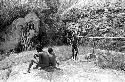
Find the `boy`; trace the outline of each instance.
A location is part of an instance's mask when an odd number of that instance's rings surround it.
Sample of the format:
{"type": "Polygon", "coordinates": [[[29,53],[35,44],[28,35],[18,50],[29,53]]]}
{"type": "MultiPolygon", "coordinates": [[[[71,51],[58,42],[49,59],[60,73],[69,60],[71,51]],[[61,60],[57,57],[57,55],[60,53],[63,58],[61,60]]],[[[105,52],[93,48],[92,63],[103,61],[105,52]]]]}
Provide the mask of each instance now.
{"type": "Polygon", "coordinates": [[[39,47],[38,45],[36,49],[38,53],[34,55],[34,59],[32,59],[29,65],[28,72],[30,72],[30,68],[32,67],[33,63],[36,63],[37,64],[35,68],[33,69],[38,69],[36,68],[41,67],[42,69],[46,69],[44,68],[49,67],[49,56],[47,52],[43,51],[43,48],[40,44],[39,47]],[[38,61],[37,59],[38,56],[38,61]]]}
{"type": "Polygon", "coordinates": [[[49,66],[51,66],[55,68],[56,68],[56,64],[58,64],[58,65],[60,64],[56,61],[56,57],[55,53],[54,53],[52,48],[48,48],[49,56],[49,61],[50,59],[49,64],[49,66]]]}

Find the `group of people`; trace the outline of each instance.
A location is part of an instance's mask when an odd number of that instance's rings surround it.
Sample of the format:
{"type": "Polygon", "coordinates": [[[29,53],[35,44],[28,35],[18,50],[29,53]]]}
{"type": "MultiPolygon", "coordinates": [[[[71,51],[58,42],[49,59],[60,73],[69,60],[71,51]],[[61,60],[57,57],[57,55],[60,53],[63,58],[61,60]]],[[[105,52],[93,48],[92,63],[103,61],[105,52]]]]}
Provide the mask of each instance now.
{"type": "MultiPolygon", "coordinates": [[[[35,54],[33,59],[31,61],[29,65],[28,72],[30,72],[30,69],[34,63],[36,63],[36,67],[33,68],[36,69],[39,67],[42,69],[46,69],[47,67],[51,67],[56,68],[57,63],[59,66],[59,64],[56,60],[56,56],[52,48],[48,48],[48,52],[43,51],[43,46],[42,45],[38,45],[36,48],[37,52],[37,54],[35,54]]],[[[78,35],[74,33],[73,35],[72,33],[71,45],[72,43],[72,58],[76,60],[77,59],[78,49],[78,35]]]]}
{"type": "Polygon", "coordinates": [[[42,45],[38,45],[36,48],[37,52],[37,54],[35,54],[29,65],[28,72],[29,74],[30,72],[30,70],[33,64],[36,63],[36,67],[33,68],[36,69],[39,67],[41,68],[39,69],[45,69],[49,67],[56,68],[58,67],[56,67],[58,63],[59,66],[59,64],[56,59],[56,56],[52,48],[48,48],[48,52],[44,51],[43,52],[43,48],[42,45]]]}

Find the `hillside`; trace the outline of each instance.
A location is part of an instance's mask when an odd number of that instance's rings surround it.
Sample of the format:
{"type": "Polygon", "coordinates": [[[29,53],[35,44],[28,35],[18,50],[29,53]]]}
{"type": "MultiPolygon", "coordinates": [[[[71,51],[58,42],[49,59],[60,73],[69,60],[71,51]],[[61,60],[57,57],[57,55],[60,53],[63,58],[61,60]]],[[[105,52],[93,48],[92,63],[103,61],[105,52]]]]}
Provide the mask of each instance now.
{"type": "MultiPolygon", "coordinates": [[[[0,82],[39,82],[43,81],[48,82],[79,82],[77,81],[81,82],[85,81],[86,82],[124,82],[125,80],[125,75],[124,71],[119,71],[111,69],[102,69],[94,64],[94,61],[89,62],[84,58],[87,53],[91,52],[90,48],[85,48],[81,47],[79,51],[78,60],[76,61],[71,60],[73,59],[69,59],[71,55],[71,48],[69,47],[63,46],[59,46],[61,47],[54,47],[54,51],[55,51],[58,58],[58,60],[60,63],[61,64],[57,67],[60,69],[49,72],[42,70],[35,69],[31,69],[31,73],[26,73],[30,59],[32,59],[33,53],[36,53],[36,51],[22,52],[24,53],[10,55],[10,57],[6,58],[4,62],[4,60],[0,62],[0,64],[3,64],[4,66],[0,65],[1,67],[0,68],[4,68],[8,61],[8,66],[11,65],[10,68],[8,68],[4,70],[1,69],[0,72],[0,82]],[[13,63],[12,65],[12,61],[16,63],[15,64],[13,63]],[[84,51],[81,51],[82,50],[84,51]]],[[[44,49],[45,51],[47,50],[45,49],[44,49]]]]}

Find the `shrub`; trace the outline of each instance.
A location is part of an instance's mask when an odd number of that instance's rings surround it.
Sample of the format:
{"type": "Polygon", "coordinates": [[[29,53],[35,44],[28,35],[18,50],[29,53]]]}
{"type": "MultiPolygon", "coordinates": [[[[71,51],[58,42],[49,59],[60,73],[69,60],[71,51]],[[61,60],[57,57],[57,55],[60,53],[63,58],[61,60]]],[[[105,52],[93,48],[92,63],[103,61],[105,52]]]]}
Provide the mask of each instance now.
{"type": "Polygon", "coordinates": [[[104,51],[106,52],[102,52],[96,53],[98,56],[97,60],[99,60],[95,63],[97,63],[99,67],[104,68],[108,68],[120,70],[125,70],[125,61],[124,57],[125,59],[125,54],[124,53],[116,52],[108,51],[104,51]]]}

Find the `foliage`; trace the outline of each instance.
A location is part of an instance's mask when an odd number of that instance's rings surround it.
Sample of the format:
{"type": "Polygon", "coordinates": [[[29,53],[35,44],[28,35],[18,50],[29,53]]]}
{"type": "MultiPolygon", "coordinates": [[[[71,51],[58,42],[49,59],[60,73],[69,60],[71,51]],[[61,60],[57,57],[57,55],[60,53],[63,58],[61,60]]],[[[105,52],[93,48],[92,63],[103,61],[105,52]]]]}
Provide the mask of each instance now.
{"type": "MultiPolygon", "coordinates": [[[[63,6],[63,2],[62,4],[59,0],[45,0],[45,2],[39,2],[39,0],[38,0],[35,2],[34,2],[31,0],[29,0],[29,2],[24,4],[20,4],[18,0],[16,1],[18,2],[10,2],[4,1],[0,3],[2,4],[0,10],[1,11],[3,11],[0,14],[0,27],[3,31],[3,29],[7,30],[14,20],[20,17],[25,17],[26,15],[27,14],[32,11],[35,12],[40,20],[40,24],[39,29],[40,29],[39,34],[40,41],[44,42],[43,45],[57,45],[68,44],[66,33],[67,33],[67,30],[69,23],[73,23],[78,24],[79,31],[81,36],[87,36],[85,37],[94,36],[117,36],[117,37],[121,36],[123,37],[125,33],[124,32],[124,20],[125,22],[124,15],[125,17],[124,9],[117,7],[115,9],[112,7],[107,6],[106,8],[94,8],[87,6],[89,7],[77,8],[73,8],[63,15],[60,15],[61,11],[61,6],[63,6]]],[[[95,41],[96,45],[103,48],[107,46],[108,47],[114,43],[111,43],[115,40],[106,40],[108,41],[105,46],[104,44],[105,44],[104,39],[96,39],[95,41]]],[[[79,40],[83,43],[89,44],[91,40],[86,39],[83,41],[84,40],[79,40]]],[[[65,3],[65,0],[64,2],[66,7],[66,8],[71,6],[72,2],[68,4],[65,3]]],[[[33,42],[36,44],[38,44],[34,42],[36,41],[33,42]]],[[[65,9],[64,11],[67,9],[63,8],[65,9]]],[[[32,38],[37,38],[35,37],[34,37],[32,38]]]]}
{"type": "Polygon", "coordinates": [[[95,63],[98,63],[98,67],[99,66],[102,68],[108,68],[120,70],[125,70],[125,66],[124,63],[125,65],[124,58],[125,57],[124,53],[117,52],[111,51],[107,51],[101,52],[101,51],[95,54],[98,55],[98,59],[97,57],[98,61],[95,63]]]}
{"type": "MultiPolygon", "coordinates": [[[[59,36],[59,32],[62,32],[61,31],[60,29],[60,31],[59,30],[62,26],[62,22],[60,22],[59,16],[57,12],[58,8],[58,4],[59,4],[58,0],[45,0],[45,2],[41,2],[41,4],[45,4],[44,5],[38,6],[36,5],[40,3],[38,2],[36,2],[37,4],[36,3],[35,5],[33,1],[29,1],[28,3],[24,4],[19,4],[18,0],[17,3],[12,2],[12,3],[8,1],[2,1],[1,4],[2,4],[0,9],[2,12],[0,13],[1,17],[0,19],[1,21],[0,25],[1,25],[0,27],[1,31],[5,31],[9,29],[13,21],[20,17],[24,18],[27,14],[31,12],[35,12],[39,18],[40,20],[39,32],[38,37],[32,37],[35,38],[41,42],[42,41],[43,43],[42,44],[46,46],[49,44],[55,44],[56,46],[56,43],[54,40],[55,40],[59,41],[58,43],[57,41],[57,44],[61,44],[60,42],[59,39],[57,40],[57,37],[61,38],[59,36]],[[33,5],[28,5],[31,4],[33,5]]],[[[37,44],[36,42],[35,44],[37,44]]]]}
{"type": "MultiPolygon", "coordinates": [[[[113,7],[106,7],[106,9],[102,8],[98,9],[93,9],[88,7],[87,9],[83,8],[84,9],[79,9],[75,8],[74,10],[74,8],[67,12],[67,14],[64,14],[64,18],[62,20],[67,22],[68,23],[73,23],[78,24],[80,24],[76,27],[80,29],[79,32],[80,30],[80,34],[81,36],[92,37],[124,37],[125,34],[124,23],[125,22],[124,17],[125,16],[124,9],[120,8],[121,7],[116,7],[114,10],[113,7]]],[[[120,46],[125,46],[124,45],[123,42],[124,44],[124,39],[92,39],[94,40],[89,40],[88,44],[92,42],[96,44],[94,45],[99,47],[98,48],[114,50],[119,51],[120,48],[121,47],[117,45],[123,44],[123,45],[120,46]],[[118,42],[121,41],[121,43],[118,42]]],[[[85,38],[84,40],[83,44],[85,42],[85,38]]],[[[93,46],[93,44],[89,44],[92,46],[93,46]]],[[[68,24],[67,23],[67,25],[68,28],[68,24]]],[[[81,40],[82,42],[82,39],[81,40]]]]}

